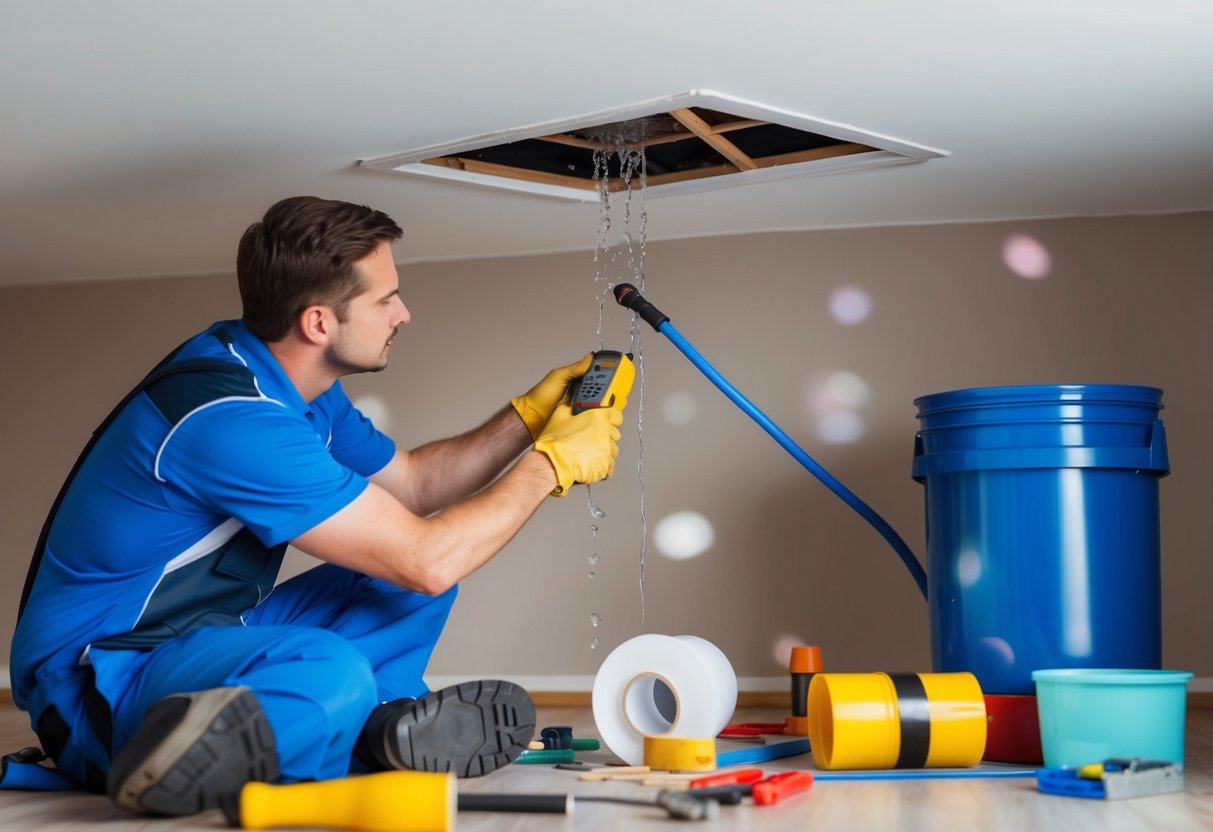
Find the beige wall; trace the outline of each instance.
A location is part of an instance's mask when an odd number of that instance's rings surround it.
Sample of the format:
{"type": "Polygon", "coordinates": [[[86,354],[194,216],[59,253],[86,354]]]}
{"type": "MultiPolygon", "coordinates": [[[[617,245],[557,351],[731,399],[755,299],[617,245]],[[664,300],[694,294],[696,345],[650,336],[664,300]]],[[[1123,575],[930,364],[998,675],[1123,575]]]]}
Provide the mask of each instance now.
{"type": "MultiPolygon", "coordinates": [[[[1165,663],[1213,677],[1209,512],[1213,490],[1213,283],[1209,269],[1213,214],[768,234],[650,244],[646,293],[729,379],[922,551],[922,492],[909,477],[917,395],[970,386],[1072,382],[1138,383],[1163,387],[1173,474],[1162,481],[1165,663]],[[828,445],[816,437],[805,399],[812,379],[833,369],[854,372],[870,385],[865,435],[853,445],[828,445]],[[1054,258],[1051,276],[1034,282],[1015,277],[1000,259],[1004,239],[1022,231],[1037,237],[1054,258]],[[841,327],[827,313],[829,294],[843,282],[862,286],[875,298],[874,314],[859,326],[841,327]]],[[[694,561],[673,562],[647,547],[645,630],[702,635],[722,648],[741,676],[780,676],[774,643],[785,635],[821,644],[833,669],[928,669],[926,609],[908,575],[882,540],[716,391],[666,340],[646,328],[643,338],[645,507],[650,529],[669,513],[691,508],[712,519],[716,546],[694,561]],[[662,404],[675,391],[693,396],[698,416],[681,428],[663,419],[662,404]]],[[[2,412],[0,514],[6,551],[0,564],[0,664],[4,664],[23,575],[45,510],[92,427],[152,363],[187,333],[239,311],[231,277],[206,277],[0,290],[5,322],[0,338],[10,396],[2,412]]],[[[402,294],[414,314],[384,373],[347,380],[352,397],[374,393],[386,402],[393,434],[406,446],[471,426],[549,369],[597,345],[593,267],[586,253],[417,265],[402,269],[402,294]]],[[[587,578],[592,542],[585,492],[548,502],[501,556],[466,581],[430,671],[440,675],[591,676],[610,649],[640,631],[637,421],[642,398],[634,392],[616,477],[593,490],[607,516],[599,525],[597,579],[587,578]]],[[[608,306],[607,347],[626,347],[626,317],[608,306]]]]}

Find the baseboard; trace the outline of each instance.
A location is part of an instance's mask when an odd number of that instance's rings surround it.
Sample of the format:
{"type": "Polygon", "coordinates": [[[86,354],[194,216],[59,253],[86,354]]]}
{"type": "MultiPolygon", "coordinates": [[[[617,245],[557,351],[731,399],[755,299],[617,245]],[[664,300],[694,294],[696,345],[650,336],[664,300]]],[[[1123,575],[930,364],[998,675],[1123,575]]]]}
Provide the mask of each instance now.
{"type": "MultiPolygon", "coordinates": [[[[527,676],[503,676],[530,691],[534,703],[541,707],[590,707],[593,677],[527,676]]],[[[787,676],[769,677],[738,677],[738,708],[789,708],[790,682],[787,676]]],[[[1213,676],[1191,679],[1187,695],[1187,709],[1213,709],[1213,676]]],[[[477,678],[471,676],[435,676],[425,679],[433,690],[477,678]]]]}
{"type": "MultiPolygon", "coordinates": [[[[583,691],[575,692],[531,691],[532,699],[538,707],[589,707],[591,703],[591,693],[583,691]]],[[[738,691],[737,708],[789,708],[789,694],[760,691],[738,691]]],[[[1213,692],[1196,691],[1187,693],[1187,710],[1213,709],[1213,692]]]]}
{"type": "MultiPolygon", "coordinates": [[[[535,704],[541,707],[590,707],[593,676],[523,676],[503,675],[498,677],[511,681],[525,688],[530,693],[535,704]]],[[[788,706],[790,679],[786,675],[771,677],[738,677],[738,707],[783,707],[788,706]]],[[[426,676],[426,682],[433,690],[478,678],[473,676],[426,676]]]]}
{"type": "MultiPolygon", "coordinates": [[[[535,704],[541,707],[590,707],[593,677],[522,677],[508,677],[529,691],[535,704]]],[[[737,708],[780,708],[789,706],[789,682],[787,677],[740,677],[738,683],[737,708]]],[[[1213,678],[1202,677],[1191,680],[1187,696],[1187,709],[1213,709],[1213,678]]],[[[475,676],[435,676],[426,679],[431,688],[439,688],[476,678],[475,676]]],[[[0,666],[0,705],[13,704],[12,692],[8,682],[7,667],[0,666]]]]}
{"type": "MultiPolygon", "coordinates": [[[[591,691],[539,691],[529,689],[533,702],[540,707],[591,707],[591,691]]],[[[751,691],[738,691],[737,708],[789,708],[789,692],[751,691]]]]}

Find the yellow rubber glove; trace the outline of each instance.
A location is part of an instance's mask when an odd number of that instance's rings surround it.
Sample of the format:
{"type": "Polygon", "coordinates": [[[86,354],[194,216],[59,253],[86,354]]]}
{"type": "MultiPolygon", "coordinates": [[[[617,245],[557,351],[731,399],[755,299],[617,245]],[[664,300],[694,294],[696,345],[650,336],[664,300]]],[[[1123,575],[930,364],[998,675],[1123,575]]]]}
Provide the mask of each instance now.
{"type": "Polygon", "coordinates": [[[564,497],[574,483],[592,484],[608,477],[613,471],[618,451],[619,430],[623,417],[622,411],[616,407],[601,408],[573,415],[569,403],[561,402],[554,411],[534,445],[534,449],[547,455],[556,473],[558,484],[551,494],[564,497]]]}
{"type": "Polygon", "coordinates": [[[533,440],[538,439],[548,421],[557,407],[563,400],[572,381],[584,375],[591,365],[592,353],[588,354],[573,364],[551,370],[541,381],[524,394],[511,399],[511,403],[528,428],[533,440]]]}

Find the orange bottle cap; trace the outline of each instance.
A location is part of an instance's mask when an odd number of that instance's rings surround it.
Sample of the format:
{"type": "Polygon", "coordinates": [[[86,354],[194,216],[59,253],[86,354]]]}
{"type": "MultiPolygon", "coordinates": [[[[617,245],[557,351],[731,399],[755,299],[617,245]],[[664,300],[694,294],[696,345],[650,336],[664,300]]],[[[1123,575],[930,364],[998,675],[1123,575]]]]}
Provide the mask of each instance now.
{"type": "Polygon", "coordinates": [[[792,648],[789,669],[789,673],[814,673],[822,671],[822,662],[820,646],[797,646],[792,648]]]}

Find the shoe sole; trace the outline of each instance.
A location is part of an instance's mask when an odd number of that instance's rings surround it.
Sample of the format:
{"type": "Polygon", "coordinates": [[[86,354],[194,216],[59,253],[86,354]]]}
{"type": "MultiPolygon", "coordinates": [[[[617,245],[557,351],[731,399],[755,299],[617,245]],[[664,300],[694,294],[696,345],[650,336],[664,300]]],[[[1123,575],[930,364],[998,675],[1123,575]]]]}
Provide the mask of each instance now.
{"type": "Polygon", "coordinates": [[[278,763],[272,731],[255,695],[248,688],[235,687],[210,690],[186,696],[170,696],[149,708],[143,727],[113,760],[106,789],[116,805],[132,811],[171,815],[194,814],[220,805],[220,801],[229,798],[250,780],[271,781],[278,776],[278,763]],[[156,730],[158,721],[171,720],[181,708],[186,699],[184,715],[166,732],[156,730]]]}
{"type": "Polygon", "coordinates": [[[469,682],[429,693],[415,703],[412,712],[401,717],[395,725],[396,743],[387,743],[394,767],[433,772],[453,772],[460,777],[473,777],[487,774],[510,763],[525,749],[535,730],[535,710],[529,694],[522,688],[509,682],[491,680],[469,682]]]}

